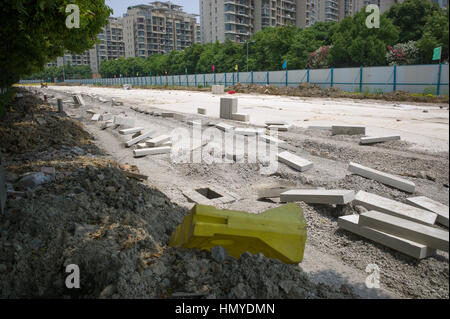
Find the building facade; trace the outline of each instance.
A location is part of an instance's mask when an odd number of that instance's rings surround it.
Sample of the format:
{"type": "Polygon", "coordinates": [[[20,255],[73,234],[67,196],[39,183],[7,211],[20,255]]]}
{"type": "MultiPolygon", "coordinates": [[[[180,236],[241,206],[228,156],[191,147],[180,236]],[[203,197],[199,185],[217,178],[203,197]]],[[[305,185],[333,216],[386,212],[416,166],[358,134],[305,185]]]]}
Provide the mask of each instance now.
{"type": "Polygon", "coordinates": [[[174,50],[182,50],[188,47],[194,43],[201,42],[200,26],[198,25],[196,15],[190,14],[183,11],[181,6],[176,5],[169,2],[161,2],[157,1],[147,5],[139,5],[128,8],[127,12],[123,18],[123,26],[125,49],[125,57],[147,57],[153,54],[166,54],[174,50]]]}
{"type": "MultiPolygon", "coordinates": [[[[375,4],[379,6],[382,14],[394,4],[403,2],[403,0],[199,0],[200,8],[200,19],[202,38],[205,43],[218,41],[223,42],[228,38],[237,43],[242,43],[248,40],[251,35],[265,27],[270,27],[293,25],[303,28],[311,26],[317,22],[337,22],[360,11],[369,4],[375,4]]],[[[431,0],[440,3],[448,0],[431,0]]]]}
{"type": "Polygon", "coordinates": [[[102,61],[106,61],[116,59],[125,56],[125,46],[123,32],[123,25],[122,18],[118,18],[110,17],[108,25],[106,26],[98,36],[99,42],[93,48],[89,50],[91,71],[95,74],[99,73],[99,69],[102,61]]]}

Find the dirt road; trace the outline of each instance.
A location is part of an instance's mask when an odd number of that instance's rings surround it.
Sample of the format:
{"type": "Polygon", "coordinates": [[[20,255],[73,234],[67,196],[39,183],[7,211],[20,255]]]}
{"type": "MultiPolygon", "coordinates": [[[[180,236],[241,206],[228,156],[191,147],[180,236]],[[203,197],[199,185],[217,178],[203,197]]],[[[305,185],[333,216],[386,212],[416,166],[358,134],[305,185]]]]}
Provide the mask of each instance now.
{"type": "MultiPolygon", "coordinates": [[[[219,97],[203,92],[161,91],[149,90],[124,90],[86,87],[50,87],[47,93],[68,100],[71,93],[94,94],[110,101],[103,104],[95,98],[84,95],[86,106],[76,108],[66,102],[66,110],[69,115],[82,121],[91,134],[95,136],[97,145],[103,149],[114,159],[122,163],[137,165],[142,173],[149,176],[148,183],[158,189],[180,206],[189,207],[193,206],[182,193],[187,190],[204,187],[218,186],[231,191],[239,196],[240,200],[219,206],[257,213],[278,205],[277,200],[257,201],[254,185],[288,181],[304,188],[340,188],[369,191],[390,198],[403,201],[411,195],[376,182],[352,175],[347,172],[348,161],[353,161],[405,177],[417,184],[417,195],[425,195],[448,205],[448,110],[430,106],[396,106],[392,104],[341,100],[332,102],[322,99],[308,99],[239,95],[239,110],[250,114],[251,124],[261,125],[266,119],[285,120],[291,124],[326,125],[338,123],[368,125],[368,134],[387,133],[401,133],[403,140],[371,146],[358,145],[358,136],[332,136],[329,131],[311,130],[299,127],[280,134],[279,138],[288,142],[285,148],[306,158],[314,163],[314,168],[301,174],[280,163],[276,173],[268,175],[259,174],[261,163],[239,163],[217,164],[195,163],[177,164],[172,162],[167,154],[134,159],[131,149],[123,147],[125,138],[112,128],[101,130],[98,122],[90,121],[91,115],[85,111],[94,108],[100,113],[106,112],[131,118],[136,126],[157,130],[161,134],[169,134],[174,128],[189,128],[186,119],[199,119],[217,122],[219,97]],[[135,111],[131,107],[147,111],[168,110],[184,113],[184,120],[163,118],[135,111]],[[195,115],[197,107],[207,107],[208,117],[195,115]],[[110,106],[112,97],[124,102],[123,106],[110,106]],[[425,107],[429,112],[423,114],[425,107]]],[[[392,250],[337,229],[337,215],[343,212],[330,206],[300,204],[303,208],[308,228],[308,238],[304,260],[300,265],[315,281],[333,284],[342,289],[349,287],[362,297],[448,298],[449,279],[448,254],[443,252],[419,262],[392,250]],[[366,268],[370,264],[378,264],[381,274],[381,289],[369,289],[365,288],[366,268]]],[[[350,205],[344,209],[346,213],[357,213],[356,208],[350,205]]],[[[219,120],[237,126],[246,127],[243,123],[219,120]]]]}

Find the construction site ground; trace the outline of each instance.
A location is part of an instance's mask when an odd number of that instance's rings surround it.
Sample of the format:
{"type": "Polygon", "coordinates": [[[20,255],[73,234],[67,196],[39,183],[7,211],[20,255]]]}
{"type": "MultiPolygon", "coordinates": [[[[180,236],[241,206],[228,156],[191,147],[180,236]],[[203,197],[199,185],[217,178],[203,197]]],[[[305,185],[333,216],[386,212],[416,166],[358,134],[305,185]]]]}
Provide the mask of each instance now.
{"type": "MultiPolygon", "coordinates": [[[[56,110],[56,98],[63,98],[67,121],[80,121],[88,134],[82,138],[93,141],[69,146],[71,151],[75,146],[83,150],[67,161],[45,162],[46,166],[56,166],[57,172],[72,171],[66,177],[19,200],[12,200],[2,226],[3,250],[16,262],[5,266],[8,272],[1,272],[2,296],[25,296],[27,289],[34,289],[37,296],[56,296],[62,292],[57,266],[73,262],[82,264],[92,282],[92,286],[76,297],[139,298],[163,298],[180,291],[207,298],[227,297],[242,298],[449,298],[449,268],[448,253],[439,251],[436,255],[419,261],[338,228],[337,217],[343,214],[360,213],[359,208],[350,204],[343,208],[324,205],[310,205],[300,202],[307,222],[307,240],[303,262],[298,265],[287,265],[259,256],[247,255],[223,265],[216,263],[206,251],[167,248],[168,238],[192,204],[183,193],[187,190],[216,186],[237,194],[239,200],[218,207],[257,213],[279,205],[276,199],[258,200],[255,189],[256,185],[285,183],[304,188],[349,189],[366,191],[400,201],[412,195],[368,179],[351,174],[346,170],[350,161],[407,178],[416,184],[416,193],[448,205],[449,162],[448,147],[449,119],[448,104],[397,103],[367,100],[270,96],[255,94],[237,94],[239,111],[250,115],[250,123],[219,119],[219,99],[224,95],[213,95],[209,92],[151,90],[129,90],[80,86],[51,86],[47,89],[27,88],[32,92],[51,97],[49,102],[56,110]],[[167,134],[176,128],[191,128],[185,120],[200,119],[205,122],[224,122],[237,127],[263,127],[266,120],[282,120],[294,125],[288,132],[279,132],[278,138],[287,142],[283,148],[314,162],[313,169],[300,173],[280,163],[275,174],[265,175],[260,173],[261,163],[208,164],[204,163],[173,164],[168,154],[134,158],[132,150],[122,145],[126,140],[114,128],[101,129],[101,123],[91,120],[90,109],[132,118],[137,126],[167,134]],[[26,215],[37,221],[36,213],[43,210],[51,211],[46,222],[60,218],[68,223],[63,228],[44,231],[50,238],[39,238],[58,251],[58,261],[50,260],[56,256],[23,251],[23,242],[42,248],[36,241],[42,223],[17,222],[26,215]],[[332,135],[329,130],[307,129],[311,125],[329,126],[335,124],[367,126],[367,135],[401,135],[402,140],[366,146],[359,145],[360,136],[332,135]],[[119,174],[111,163],[134,165],[149,179],[139,184],[119,174]],[[368,289],[365,284],[368,274],[365,269],[370,263],[379,266],[381,289],[368,289]],[[54,267],[52,276],[28,279],[39,268],[54,267]],[[151,115],[151,112],[173,111],[184,115],[183,119],[151,115]],[[86,105],[78,107],[71,102],[73,94],[81,94],[86,105]],[[83,220],[61,216],[72,210],[83,220]],[[207,116],[197,114],[198,107],[206,108],[207,116]],[[13,224],[22,237],[11,234],[13,224]],[[124,104],[112,106],[111,98],[124,104]],[[143,253],[146,247],[151,251],[148,256],[143,253]],[[109,205],[97,206],[98,200],[109,205]],[[41,266],[33,266],[33,260],[41,266]]],[[[21,161],[20,157],[9,155],[12,145],[6,151],[6,168],[18,174],[32,170],[42,158],[36,153],[21,161]]]]}

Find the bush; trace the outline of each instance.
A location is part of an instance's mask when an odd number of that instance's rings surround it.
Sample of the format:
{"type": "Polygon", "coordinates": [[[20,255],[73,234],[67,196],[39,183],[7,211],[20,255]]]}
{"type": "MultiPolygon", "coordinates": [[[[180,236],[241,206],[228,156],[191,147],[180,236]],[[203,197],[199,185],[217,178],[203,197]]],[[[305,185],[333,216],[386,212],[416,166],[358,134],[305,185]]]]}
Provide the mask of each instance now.
{"type": "Polygon", "coordinates": [[[399,43],[393,46],[388,46],[387,48],[388,52],[386,54],[386,59],[389,65],[397,65],[414,64],[418,62],[419,58],[419,50],[416,41],[410,41],[406,43],[399,43]]]}

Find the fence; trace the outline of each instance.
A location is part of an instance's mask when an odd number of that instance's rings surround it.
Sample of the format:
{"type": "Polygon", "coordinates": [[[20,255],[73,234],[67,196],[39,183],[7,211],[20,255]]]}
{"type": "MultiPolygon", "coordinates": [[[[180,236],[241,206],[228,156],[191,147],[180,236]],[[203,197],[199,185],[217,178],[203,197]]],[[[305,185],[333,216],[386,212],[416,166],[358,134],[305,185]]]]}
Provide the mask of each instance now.
{"type": "MultiPolygon", "coordinates": [[[[305,82],[318,85],[323,88],[336,87],[345,91],[356,92],[369,92],[376,93],[402,90],[417,93],[443,94],[448,95],[449,89],[449,64],[431,64],[429,65],[416,65],[346,68],[341,68],[273,71],[200,74],[171,75],[140,77],[85,79],[81,80],[65,80],[69,83],[115,85],[131,84],[135,86],[209,86],[214,84],[233,85],[237,83],[246,84],[256,84],[294,87],[305,82]]],[[[28,81],[21,81],[22,84],[28,81]]]]}

